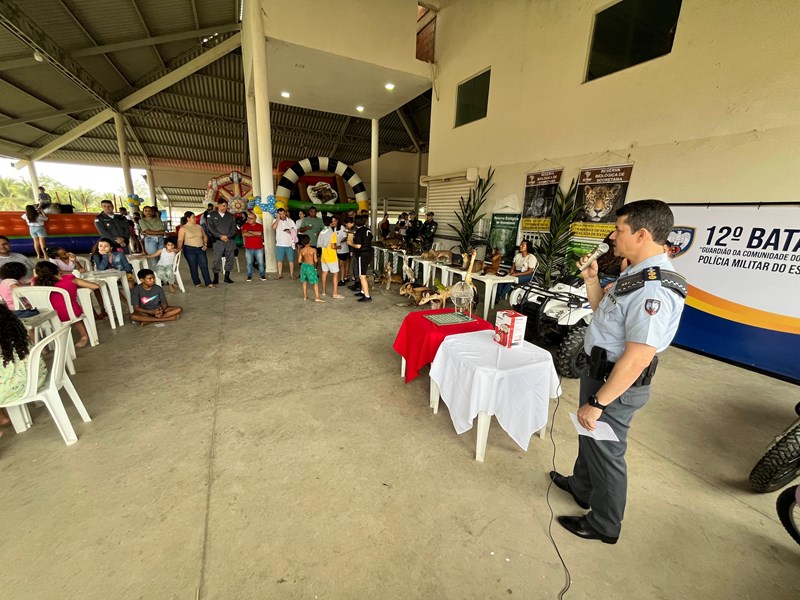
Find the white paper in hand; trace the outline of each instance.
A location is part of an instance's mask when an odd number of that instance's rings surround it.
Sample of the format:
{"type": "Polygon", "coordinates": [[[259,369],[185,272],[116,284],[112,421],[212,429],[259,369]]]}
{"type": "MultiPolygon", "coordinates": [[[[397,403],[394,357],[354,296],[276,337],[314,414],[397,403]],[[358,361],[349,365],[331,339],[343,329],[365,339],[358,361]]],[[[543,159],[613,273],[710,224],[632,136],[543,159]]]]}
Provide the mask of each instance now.
{"type": "Polygon", "coordinates": [[[617,436],[609,424],[601,421],[595,421],[595,430],[591,431],[583,427],[579,422],[576,413],[569,413],[571,419],[576,430],[579,435],[584,435],[595,439],[599,441],[619,441],[617,436]]]}

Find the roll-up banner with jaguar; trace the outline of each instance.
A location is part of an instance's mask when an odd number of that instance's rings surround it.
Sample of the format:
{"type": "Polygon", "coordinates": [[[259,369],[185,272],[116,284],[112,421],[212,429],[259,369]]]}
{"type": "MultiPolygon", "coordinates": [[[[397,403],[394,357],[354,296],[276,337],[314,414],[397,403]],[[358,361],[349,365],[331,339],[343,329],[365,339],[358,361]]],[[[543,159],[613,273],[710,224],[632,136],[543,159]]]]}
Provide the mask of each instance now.
{"type": "Polygon", "coordinates": [[[551,170],[527,173],[526,178],[524,201],[522,219],[522,232],[545,232],[550,230],[550,218],[563,171],[561,168],[551,170]]]}
{"type": "Polygon", "coordinates": [[[634,164],[585,168],[581,170],[578,181],[576,200],[582,209],[571,229],[574,236],[569,251],[577,257],[589,252],[601,241],[613,231],[616,211],[624,204],[634,164]]]}
{"type": "Polygon", "coordinates": [[[800,244],[800,204],[746,205],[671,205],[675,218],[675,226],[669,239],[673,265],[689,282],[689,293],[675,344],[699,351],[796,381],[800,381],[800,244]]]}

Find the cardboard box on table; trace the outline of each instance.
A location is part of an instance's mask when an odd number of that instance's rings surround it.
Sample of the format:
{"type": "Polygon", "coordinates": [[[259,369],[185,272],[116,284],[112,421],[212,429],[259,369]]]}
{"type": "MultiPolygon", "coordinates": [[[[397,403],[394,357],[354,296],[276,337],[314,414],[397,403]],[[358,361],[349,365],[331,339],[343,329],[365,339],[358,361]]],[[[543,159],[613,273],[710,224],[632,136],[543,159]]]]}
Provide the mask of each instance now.
{"type": "Polygon", "coordinates": [[[501,345],[508,348],[520,346],[523,344],[526,327],[527,317],[522,314],[512,310],[498,311],[496,315],[494,340],[501,345]]]}

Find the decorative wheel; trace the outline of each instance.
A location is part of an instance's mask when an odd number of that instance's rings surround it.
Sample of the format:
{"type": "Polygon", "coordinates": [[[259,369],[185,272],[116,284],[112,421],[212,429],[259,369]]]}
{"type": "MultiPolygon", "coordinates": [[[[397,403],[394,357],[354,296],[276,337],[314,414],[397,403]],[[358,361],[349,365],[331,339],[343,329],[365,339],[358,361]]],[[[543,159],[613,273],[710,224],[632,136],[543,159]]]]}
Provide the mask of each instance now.
{"type": "Polygon", "coordinates": [[[208,190],[206,196],[208,202],[218,203],[222,198],[228,202],[229,211],[235,214],[245,212],[247,208],[248,199],[252,192],[252,182],[251,178],[237,171],[234,171],[226,175],[211,179],[208,184],[208,190]]]}

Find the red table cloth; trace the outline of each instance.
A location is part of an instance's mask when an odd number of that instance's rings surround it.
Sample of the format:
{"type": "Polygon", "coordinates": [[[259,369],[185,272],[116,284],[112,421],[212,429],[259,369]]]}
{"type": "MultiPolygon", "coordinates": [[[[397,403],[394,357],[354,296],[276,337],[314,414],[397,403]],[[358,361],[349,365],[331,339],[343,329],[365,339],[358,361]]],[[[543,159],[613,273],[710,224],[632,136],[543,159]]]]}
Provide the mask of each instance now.
{"type": "Polygon", "coordinates": [[[448,325],[438,325],[427,319],[424,315],[454,312],[452,308],[446,308],[411,313],[404,319],[392,348],[406,360],[405,382],[409,382],[418,376],[420,369],[432,362],[442,341],[450,335],[479,331],[495,328],[489,322],[479,317],[472,315],[475,320],[467,323],[448,325]]]}

